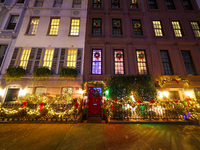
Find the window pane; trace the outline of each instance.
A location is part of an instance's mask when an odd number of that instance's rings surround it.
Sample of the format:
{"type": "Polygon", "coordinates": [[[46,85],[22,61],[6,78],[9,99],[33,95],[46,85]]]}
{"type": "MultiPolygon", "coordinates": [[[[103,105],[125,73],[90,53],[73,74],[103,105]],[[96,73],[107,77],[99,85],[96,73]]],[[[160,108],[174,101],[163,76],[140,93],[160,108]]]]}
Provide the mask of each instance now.
{"type": "Polygon", "coordinates": [[[53,57],[54,51],[54,49],[46,49],[45,52],[44,60],[43,65],[43,67],[49,67],[47,68],[51,69],[53,57]]]}
{"type": "Polygon", "coordinates": [[[172,21],[172,24],[174,31],[176,37],[182,37],[183,35],[182,30],[180,24],[180,22],[178,21],[172,21]]]}
{"type": "Polygon", "coordinates": [[[161,23],[161,21],[153,21],[153,24],[156,37],[157,36],[163,36],[163,31],[161,23]]]}
{"type": "Polygon", "coordinates": [[[120,0],[112,0],[111,8],[120,8],[120,0]]]}
{"type": "Polygon", "coordinates": [[[121,50],[115,50],[114,52],[114,56],[115,70],[115,74],[124,74],[124,62],[123,51],[121,50]]]}
{"type": "Polygon", "coordinates": [[[101,61],[102,59],[102,55],[101,50],[93,50],[92,53],[92,74],[102,74],[102,69],[101,71],[102,67],[102,63],[101,61]]]}
{"type": "Polygon", "coordinates": [[[97,35],[101,35],[101,30],[102,24],[101,23],[101,19],[93,19],[92,28],[92,34],[97,35]]]}
{"type": "Polygon", "coordinates": [[[48,89],[44,88],[36,88],[35,94],[36,96],[40,96],[46,94],[46,90],[48,89]]]}
{"type": "Polygon", "coordinates": [[[138,7],[138,0],[129,0],[130,2],[130,8],[133,9],[137,9],[138,7]]]}
{"type": "Polygon", "coordinates": [[[111,20],[113,21],[113,35],[122,35],[122,28],[121,19],[115,19],[111,20]]]}
{"type": "Polygon", "coordinates": [[[2,62],[4,58],[7,48],[7,45],[0,45],[0,68],[2,63],[2,62]]]}
{"type": "Polygon", "coordinates": [[[200,37],[200,33],[199,22],[197,21],[193,21],[192,23],[191,21],[191,25],[193,29],[195,36],[196,37],[200,37]]]}
{"type": "Polygon", "coordinates": [[[43,1],[45,0],[36,0],[35,3],[35,5],[33,6],[38,7],[42,7],[43,5],[43,1]]]}
{"type": "Polygon", "coordinates": [[[63,2],[63,0],[54,0],[54,4],[53,7],[61,7],[63,2]]]}
{"type": "Polygon", "coordinates": [[[31,18],[29,25],[28,34],[36,34],[37,29],[39,21],[39,18],[31,18]]]}
{"type": "Polygon", "coordinates": [[[172,10],[176,9],[174,4],[173,0],[166,0],[166,2],[167,8],[172,10]]]}
{"type": "Polygon", "coordinates": [[[143,50],[138,50],[136,51],[137,57],[138,71],[139,74],[148,74],[147,65],[145,51],[143,50]]]}
{"type": "Polygon", "coordinates": [[[26,69],[28,62],[31,50],[32,49],[24,49],[20,60],[20,65],[18,66],[24,67],[22,68],[26,69]]]}
{"type": "Polygon", "coordinates": [[[193,10],[192,4],[191,4],[190,0],[183,0],[183,3],[187,11],[188,10],[193,10]]]}
{"type": "Polygon", "coordinates": [[[143,35],[142,26],[142,25],[140,20],[134,20],[136,19],[132,20],[133,26],[133,34],[136,35],[143,35]]]}
{"type": "Polygon", "coordinates": [[[59,24],[60,20],[59,18],[55,18],[54,20],[52,17],[50,27],[49,35],[58,35],[59,24]]]}
{"type": "Polygon", "coordinates": [[[173,73],[173,72],[170,59],[169,56],[168,51],[164,50],[161,50],[160,52],[163,68],[165,76],[166,75],[172,75],[173,73]]]}
{"type": "Polygon", "coordinates": [[[76,68],[76,58],[77,50],[68,50],[67,61],[67,67],[76,68]]]}
{"type": "Polygon", "coordinates": [[[81,0],[73,0],[73,6],[71,7],[76,8],[81,8],[81,0]]]}
{"type": "Polygon", "coordinates": [[[19,15],[12,15],[9,21],[7,28],[9,30],[14,30],[18,21],[19,15]]]}
{"type": "Polygon", "coordinates": [[[196,72],[192,59],[189,51],[181,51],[182,55],[186,70],[188,75],[195,75],[196,73],[196,72]]]}
{"type": "Polygon", "coordinates": [[[149,5],[150,9],[158,9],[156,0],[148,0],[149,5]]]}
{"type": "Polygon", "coordinates": [[[71,26],[70,35],[79,35],[79,31],[80,19],[72,19],[71,22],[71,26]]]}
{"type": "Polygon", "coordinates": [[[93,8],[101,8],[101,0],[93,0],[93,8]]]}

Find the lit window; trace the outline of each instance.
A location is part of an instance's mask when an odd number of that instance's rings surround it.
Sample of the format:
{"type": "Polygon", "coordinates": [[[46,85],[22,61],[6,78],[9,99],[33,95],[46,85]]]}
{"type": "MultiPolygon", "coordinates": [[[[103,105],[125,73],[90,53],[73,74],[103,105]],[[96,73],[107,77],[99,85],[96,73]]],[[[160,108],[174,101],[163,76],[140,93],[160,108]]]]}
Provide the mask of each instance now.
{"type": "Polygon", "coordinates": [[[194,88],[195,95],[197,100],[200,100],[200,88],[194,88]]]}
{"type": "Polygon", "coordinates": [[[73,94],[73,88],[71,87],[65,87],[63,88],[62,89],[62,95],[69,94],[73,94]]]}
{"type": "Polygon", "coordinates": [[[113,26],[113,35],[122,35],[122,26],[121,19],[114,19],[112,20],[113,26]]]}
{"type": "Polygon", "coordinates": [[[172,21],[172,24],[174,31],[176,37],[182,37],[183,35],[182,28],[181,30],[180,22],[178,21],[172,21]]]}
{"type": "Polygon", "coordinates": [[[130,2],[130,8],[133,9],[137,9],[138,7],[138,0],[129,0],[130,2]]]}
{"type": "Polygon", "coordinates": [[[101,0],[93,0],[93,8],[101,8],[101,0]]]}
{"type": "Polygon", "coordinates": [[[166,4],[168,9],[172,10],[176,9],[174,4],[173,0],[166,0],[166,4]]]}
{"type": "Polygon", "coordinates": [[[50,25],[49,35],[58,35],[59,24],[60,20],[59,18],[51,18],[50,25]]]}
{"type": "Polygon", "coordinates": [[[156,0],[148,0],[148,2],[150,9],[158,9],[157,3],[156,0]]]}
{"type": "Polygon", "coordinates": [[[197,21],[192,21],[191,24],[192,27],[195,35],[196,37],[200,37],[200,31],[199,22],[197,21]]]}
{"type": "Polygon", "coordinates": [[[71,7],[76,8],[81,8],[81,0],[73,0],[73,6],[71,7]]]}
{"type": "Polygon", "coordinates": [[[179,100],[180,99],[179,94],[179,92],[177,91],[169,91],[169,99],[174,100],[179,100]]]}
{"type": "Polygon", "coordinates": [[[54,4],[53,7],[61,7],[63,2],[63,0],[54,0],[54,4]]]}
{"type": "Polygon", "coordinates": [[[32,49],[24,49],[20,60],[20,65],[18,66],[24,67],[22,68],[26,69],[28,62],[31,50],[32,49]]]}
{"type": "Polygon", "coordinates": [[[153,24],[156,37],[157,36],[163,36],[163,31],[161,23],[161,21],[153,21],[153,24]]]}
{"type": "Polygon", "coordinates": [[[102,74],[102,54],[101,50],[93,50],[92,53],[92,74],[102,74]]]}
{"type": "Polygon", "coordinates": [[[36,34],[37,29],[39,21],[39,18],[34,18],[36,17],[32,18],[31,17],[28,29],[27,34],[31,34],[32,35],[36,34]]]}
{"type": "Polygon", "coordinates": [[[79,35],[79,29],[80,23],[80,19],[73,19],[72,18],[71,23],[70,35],[79,35]]]}
{"type": "Polygon", "coordinates": [[[196,70],[195,69],[194,64],[191,57],[190,51],[182,51],[184,50],[181,51],[182,55],[186,70],[188,75],[195,75],[196,74],[196,70]]]}
{"type": "Polygon", "coordinates": [[[145,52],[144,50],[138,50],[136,51],[137,57],[138,72],[140,74],[148,74],[147,65],[146,57],[145,52]]]}
{"type": "Polygon", "coordinates": [[[54,51],[54,49],[46,49],[45,52],[44,60],[43,65],[43,67],[49,67],[47,68],[51,69],[53,57],[54,51]]]}
{"type": "Polygon", "coordinates": [[[190,0],[183,0],[183,4],[184,4],[186,10],[193,10],[192,4],[191,4],[190,0]]]}
{"type": "Polygon", "coordinates": [[[35,3],[34,7],[42,7],[43,5],[44,0],[36,0],[35,3]]]}
{"type": "Polygon", "coordinates": [[[76,68],[76,60],[77,50],[68,50],[67,61],[67,67],[76,68]]]}
{"type": "Polygon", "coordinates": [[[115,74],[124,74],[124,62],[123,51],[121,50],[115,50],[114,52],[114,56],[115,70],[115,74]]]}
{"type": "Polygon", "coordinates": [[[114,8],[120,8],[120,0],[112,0],[112,2],[111,7],[114,8]]]}
{"type": "Polygon", "coordinates": [[[133,21],[132,19],[133,27],[133,35],[143,35],[142,26],[141,21],[139,20],[134,19],[133,21]]]}
{"type": "Polygon", "coordinates": [[[169,54],[167,50],[161,50],[160,52],[163,68],[165,76],[166,75],[172,75],[173,73],[172,67],[170,59],[169,54]]]}
{"type": "Polygon", "coordinates": [[[101,35],[102,21],[101,19],[92,19],[92,27],[93,25],[92,30],[92,34],[95,35],[101,35]]]}
{"type": "Polygon", "coordinates": [[[19,15],[11,15],[11,17],[8,24],[6,29],[9,30],[14,30],[18,21],[19,15]]]}
{"type": "Polygon", "coordinates": [[[36,88],[35,93],[36,97],[37,96],[45,95],[46,93],[47,88],[36,88]]]}

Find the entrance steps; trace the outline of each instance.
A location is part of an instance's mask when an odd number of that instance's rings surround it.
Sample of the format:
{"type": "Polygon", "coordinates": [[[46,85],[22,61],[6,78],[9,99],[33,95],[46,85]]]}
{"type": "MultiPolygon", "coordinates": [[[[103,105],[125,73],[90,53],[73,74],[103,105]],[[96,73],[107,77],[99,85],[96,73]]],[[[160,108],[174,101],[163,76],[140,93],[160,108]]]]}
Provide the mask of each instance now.
{"type": "Polygon", "coordinates": [[[99,113],[93,113],[95,114],[90,114],[90,115],[87,120],[87,123],[102,123],[102,118],[101,118],[99,113]]]}

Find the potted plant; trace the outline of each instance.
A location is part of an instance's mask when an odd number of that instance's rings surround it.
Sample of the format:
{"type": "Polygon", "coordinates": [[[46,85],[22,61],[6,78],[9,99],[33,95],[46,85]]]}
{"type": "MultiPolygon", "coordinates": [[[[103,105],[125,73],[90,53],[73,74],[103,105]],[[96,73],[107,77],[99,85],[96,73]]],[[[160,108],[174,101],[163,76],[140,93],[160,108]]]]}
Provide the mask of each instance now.
{"type": "Polygon", "coordinates": [[[13,80],[17,79],[21,79],[25,74],[25,69],[19,66],[20,67],[10,67],[6,69],[6,73],[5,74],[6,78],[6,82],[8,83],[12,81],[13,80]]]}
{"type": "Polygon", "coordinates": [[[38,68],[35,68],[33,74],[34,80],[48,80],[48,78],[49,78],[51,74],[51,70],[47,67],[42,67],[38,68]]]}
{"type": "Polygon", "coordinates": [[[65,77],[66,78],[71,77],[75,78],[79,75],[78,74],[77,70],[73,68],[67,68],[69,67],[65,68],[62,68],[59,73],[59,77],[65,77]]]}

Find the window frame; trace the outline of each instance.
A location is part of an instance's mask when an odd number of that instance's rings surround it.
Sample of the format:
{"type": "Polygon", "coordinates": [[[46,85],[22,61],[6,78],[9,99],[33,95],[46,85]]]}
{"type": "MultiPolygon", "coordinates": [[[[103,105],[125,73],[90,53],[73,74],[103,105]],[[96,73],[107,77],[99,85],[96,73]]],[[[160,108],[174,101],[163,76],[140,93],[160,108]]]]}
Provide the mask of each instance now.
{"type": "Polygon", "coordinates": [[[102,75],[103,73],[103,69],[102,71],[103,65],[102,67],[103,63],[103,50],[101,49],[95,48],[97,49],[92,49],[91,61],[91,75],[102,75]],[[93,71],[93,62],[97,62],[98,61],[93,61],[93,51],[96,50],[100,50],[101,52],[101,61],[98,62],[101,62],[101,74],[94,74],[92,73],[93,71]]]}
{"type": "Polygon", "coordinates": [[[24,34],[29,35],[36,35],[36,33],[34,34],[29,34],[29,32],[31,25],[32,19],[37,18],[38,18],[38,22],[37,27],[35,32],[37,32],[38,27],[39,23],[40,17],[37,17],[33,16],[35,17],[30,17],[28,26],[27,27],[26,33],[24,34]]]}
{"type": "Polygon", "coordinates": [[[153,10],[151,9],[155,10],[160,9],[158,7],[157,0],[148,0],[148,4],[150,10],[153,10]],[[149,4],[150,2],[150,1],[155,2],[155,5],[150,4],[152,5],[149,4]],[[152,7],[153,6],[155,7],[152,7]]]}
{"type": "Polygon", "coordinates": [[[185,36],[183,30],[182,25],[181,27],[181,22],[178,20],[173,20],[171,21],[173,32],[174,30],[174,36],[177,38],[181,38],[185,36]],[[174,27],[172,23],[173,22],[178,22],[180,27],[180,29],[174,29],[174,27]],[[176,36],[175,30],[180,30],[182,36],[176,36]]]}
{"type": "Polygon", "coordinates": [[[122,24],[122,19],[117,19],[113,18],[112,21],[112,35],[115,36],[122,36],[123,35],[122,24]],[[120,22],[120,27],[119,28],[121,32],[121,34],[114,34],[114,28],[115,30],[114,24],[114,20],[119,20],[120,22]]]}
{"type": "Polygon", "coordinates": [[[121,7],[121,5],[120,0],[115,0],[111,0],[111,9],[120,9],[121,7]],[[115,4],[116,1],[117,1],[118,4],[115,4]],[[116,5],[118,7],[112,7],[116,5]]]}
{"type": "Polygon", "coordinates": [[[44,1],[45,0],[35,0],[34,7],[43,7],[44,1]],[[37,2],[41,2],[41,5],[40,6],[36,6],[37,2]]]}
{"type": "Polygon", "coordinates": [[[194,10],[194,8],[191,1],[190,0],[184,0],[182,1],[185,10],[189,10],[190,11],[190,10],[194,10]],[[188,1],[189,2],[189,7],[186,7],[186,5],[185,4],[184,1],[188,1]],[[189,8],[190,7],[190,8],[189,8]]]}
{"type": "Polygon", "coordinates": [[[97,35],[95,36],[102,35],[102,18],[92,18],[92,35],[97,35]],[[100,21],[100,25],[99,30],[100,28],[100,34],[94,34],[94,20],[99,20],[100,21]]]}
{"type": "Polygon", "coordinates": [[[125,59],[124,54],[124,50],[122,49],[114,49],[113,52],[113,56],[114,56],[113,60],[114,66],[113,64],[114,68],[114,75],[125,75],[126,74],[125,71],[125,62],[124,57],[125,59]],[[125,73],[121,74],[116,74],[115,69],[116,69],[115,66],[116,61],[115,60],[116,56],[115,55],[115,51],[121,51],[123,56],[122,55],[123,58],[123,62],[122,60],[123,66],[123,72],[125,73]]]}
{"type": "MultiPolygon", "coordinates": [[[[41,57],[41,65],[38,66],[40,66],[49,68],[51,71],[53,62],[53,57],[55,52],[55,48],[47,48],[43,49],[43,51],[41,57]],[[45,59],[45,55],[47,50],[53,50],[52,58],[51,59],[52,59],[51,62],[51,66],[50,69],[48,65],[44,66],[45,59]]],[[[50,59],[46,59],[48,60],[46,60],[47,64],[50,62],[50,59]]],[[[47,55],[49,55],[48,53],[47,55]]]]}
{"type": "Polygon", "coordinates": [[[21,52],[20,57],[18,61],[18,66],[23,67],[26,70],[28,63],[30,57],[31,51],[32,49],[31,48],[22,48],[21,52]],[[28,55],[28,59],[26,60],[25,59],[22,60],[22,57],[23,57],[23,53],[24,55],[28,55]],[[21,65],[21,62],[23,61],[23,62],[25,62],[25,66],[21,65]],[[25,51],[29,51],[28,54],[27,53],[24,53],[25,51]],[[25,61],[26,61],[26,62],[25,61]]]}
{"type": "Polygon", "coordinates": [[[0,68],[0,70],[2,66],[6,55],[8,50],[8,45],[4,44],[0,44],[0,68]],[[4,51],[3,50],[3,46],[4,47],[4,51]],[[1,52],[1,50],[3,51],[4,52],[1,52]]]}
{"type": "Polygon", "coordinates": [[[72,0],[72,8],[78,8],[78,9],[81,8],[82,4],[82,1],[80,0],[72,0]],[[76,2],[74,1],[80,1],[79,5],[75,4],[76,2]],[[74,7],[75,6],[77,7],[74,7]],[[81,7],[79,7],[79,6],[80,6],[81,7]]]}
{"type": "Polygon", "coordinates": [[[144,36],[143,27],[142,28],[142,23],[141,19],[132,19],[132,24],[133,32],[133,36],[144,36]],[[140,26],[140,30],[141,34],[136,34],[138,35],[134,34],[134,29],[136,29],[137,29],[137,27],[135,28],[134,25],[134,21],[138,22],[139,20],[140,26]]]}
{"type": "Polygon", "coordinates": [[[47,35],[50,36],[58,36],[59,29],[60,25],[60,17],[50,17],[49,25],[47,35]],[[51,24],[53,19],[59,19],[59,21],[58,30],[56,35],[53,34],[53,35],[50,34],[51,28],[52,27],[51,24]]]}
{"type": "Polygon", "coordinates": [[[82,19],[73,17],[72,19],[71,17],[70,25],[69,36],[73,36],[77,37],[80,36],[80,30],[81,20],[82,19]],[[79,19],[79,30],[78,35],[71,35],[72,23],[73,18],[74,19],[79,19]]]}
{"type": "Polygon", "coordinates": [[[17,27],[20,17],[20,15],[18,14],[10,14],[9,18],[8,19],[7,23],[5,27],[6,27],[5,30],[15,30],[17,27]],[[16,21],[15,25],[14,29],[8,29],[8,27],[10,23],[13,16],[16,16],[14,17],[18,16],[17,23],[16,21]]]}
{"type": "MultiPolygon", "coordinates": [[[[66,59],[65,67],[73,68],[76,69],[77,67],[77,61],[78,49],[75,49],[71,48],[72,49],[68,48],[70,49],[67,49],[66,54],[65,61],[66,59]],[[67,65],[69,61],[68,62],[68,58],[69,52],[71,50],[75,50],[76,52],[75,56],[76,54],[75,58],[76,56],[75,63],[75,67],[67,66],[67,65]]],[[[74,62],[75,61],[71,61],[69,62],[74,62]]]]}
{"type": "Polygon", "coordinates": [[[194,21],[190,21],[190,24],[193,31],[194,35],[196,38],[200,38],[200,25],[199,21],[194,21]],[[198,23],[197,24],[199,29],[194,29],[192,25],[192,22],[198,23]],[[199,31],[199,36],[196,36],[196,35],[195,31],[199,31]]]}
{"type": "Polygon", "coordinates": [[[154,32],[154,35],[157,37],[161,37],[165,36],[164,31],[163,24],[162,26],[162,21],[160,20],[156,20],[152,20],[154,32]],[[161,28],[155,28],[154,25],[154,21],[158,21],[157,22],[159,21],[160,23],[161,28]],[[157,30],[161,31],[162,35],[156,35],[156,30],[159,31],[157,30]]]}
{"type": "Polygon", "coordinates": [[[171,59],[169,53],[169,51],[167,50],[160,50],[160,56],[163,70],[164,75],[174,75],[174,71],[172,66],[171,59]],[[168,63],[167,61],[163,61],[161,54],[161,52],[166,52],[166,54],[168,58],[168,63]],[[171,74],[167,74],[166,72],[170,72],[164,68],[166,68],[164,64],[163,66],[163,63],[168,64],[170,69],[172,70],[170,70],[171,74]]]}
{"type": "Polygon", "coordinates": [[[134,10],[139,9],[139,5],[138,2],[139,4],[138,0],[129,0],[129,8],[130,10],[134,10]],[[136,3],[136,5],[133,4],[133,1],[137,2],[136,3]],[[134,6],[132,7],[130,6],[134,6]],[[134,7],[135,6],[135,9],[134,7]]]}
{"type": "Polygon", "coordinates": [[[176,6],[175,5],[174,0],[166,0],[166,6],[168,10],[176,10],[176,6]],[[167,5],[167,1],[170,1],[172,5],[167,5]]]}
{"type": "Polygon", "coordinates": [[[148,63],[147,58],[146,50],[144,49],[137,49],[135,50],[136,56],[137,70],[138,74],[141,75],[148,75],[149,73],[148,63]],[[140,74],[139,72],[139,68],[138,63],[142,63],[140,62],[138,62],[137,51],[143,51],[145,56],[146,61],[145,59],[146,67],[146,74],[140,74]]]}
{"type": "Polygon", "coordinates": [[[97,8],[102,8],[102,0],[98,0],[100,3],[99,4],[95,3],[97,0],[92,0],[92,8],[99,9],[97,8]],[[99,5],[101,7],[94,7],[95,5],[99,5]]]}
{"type": "Polygon", "coordinates": [[[63,3],[63,0],[60,0],[60,3],[58,3],[58,0],[54,0],[53,7],[56,8],[61,8],[63,3]],[[57,7],[56,4],[60,4],[61,5],[57,7]]]}

